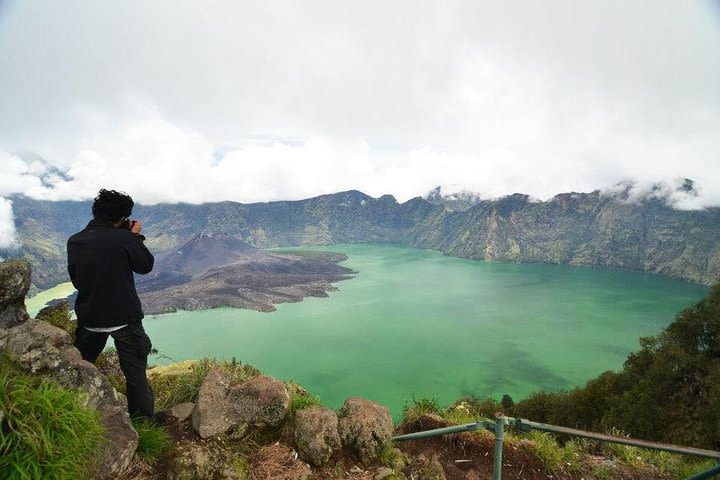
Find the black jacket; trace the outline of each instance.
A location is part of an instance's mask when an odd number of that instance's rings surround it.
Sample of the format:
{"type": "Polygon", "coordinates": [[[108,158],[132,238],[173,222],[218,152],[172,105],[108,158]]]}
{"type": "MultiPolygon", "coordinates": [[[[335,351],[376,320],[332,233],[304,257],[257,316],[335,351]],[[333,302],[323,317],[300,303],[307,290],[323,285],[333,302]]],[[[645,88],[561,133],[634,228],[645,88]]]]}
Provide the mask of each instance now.
{"type": "Polygon", "coordinates": [[[114,228],[110,222],[91,220],[85,229],[71,236],[67,241],[68,270],[72,283],[78,291],[75,308],[79,326],[92,327],[110,327],[138,323],[144,316],[135,287],[133,272],[141,274],[149,273],[153,269],[154,258],[143,242],[144,236],[134,234],[128,230],[114,228]]]}

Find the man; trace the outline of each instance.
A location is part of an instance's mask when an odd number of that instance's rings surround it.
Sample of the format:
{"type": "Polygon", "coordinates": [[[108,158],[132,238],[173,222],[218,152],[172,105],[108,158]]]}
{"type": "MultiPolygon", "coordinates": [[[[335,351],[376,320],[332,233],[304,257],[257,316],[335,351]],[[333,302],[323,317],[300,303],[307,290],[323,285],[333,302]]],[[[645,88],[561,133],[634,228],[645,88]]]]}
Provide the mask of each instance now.
{"type": "Polygon", "coordinates": [[[130,196],[113,190],[101,189],[92,206],[93,218],[83,230],[71,236],[67,243],[68,269],[71,280],[78,292],[75,307],[78,322],[74,342],[84,359],[93,363],[104,348],[109,335],[113,337],[119,358],[120,366],[126,380],[128,407],[130,417],[150,419],[158,423],[162,421],[162,415],[154,415],[154,395],[146,377],[147,357],[153,345],[144,330],[141,321],[144,316],[135,287],[133,273],[146,274],[153,270],[154,258],[143,242],[145,238],[141,233],[142,227],[140,220],[129,220],[134,203],[130,196]]]}

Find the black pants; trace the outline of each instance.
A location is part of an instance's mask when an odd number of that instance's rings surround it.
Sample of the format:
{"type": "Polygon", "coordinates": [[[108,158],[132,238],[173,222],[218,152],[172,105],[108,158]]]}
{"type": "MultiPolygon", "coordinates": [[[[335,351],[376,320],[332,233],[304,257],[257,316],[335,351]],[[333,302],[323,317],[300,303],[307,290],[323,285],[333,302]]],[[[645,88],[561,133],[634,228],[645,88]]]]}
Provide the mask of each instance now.
{"type": "Polygon", "coordinates": [[[141,323],[135,323],[109,333],[93,332],[81,326],[77,327],[74,344],[81,354],[83,359],[93,363],[105,347],[108,337],[112,335],[119,358],[120,366],[126,380],[126,387],[129,413],[131,417],[152,417],[154,410],[154,395],[146,377],[147,357],[151,350],[152,344],[141,323]]]}

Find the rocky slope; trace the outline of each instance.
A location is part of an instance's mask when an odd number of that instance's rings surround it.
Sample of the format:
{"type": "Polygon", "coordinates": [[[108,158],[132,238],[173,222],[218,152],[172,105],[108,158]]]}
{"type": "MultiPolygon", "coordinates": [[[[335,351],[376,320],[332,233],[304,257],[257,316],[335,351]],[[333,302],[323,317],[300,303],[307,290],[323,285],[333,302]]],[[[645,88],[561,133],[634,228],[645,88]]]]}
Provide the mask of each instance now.
{"type": "MultiPolygon", "coordinates": [[[[602,266],[640,270],[711,285],[720,275],[720,207],[698,211],[680,211],[669,207],[661,197],[632,201],[622,194],[605,195],[600,192],[560,194],[545,202],[532,201],[527,195],[516,194],[495,200],[475,200],[461,209],[418,198],[400,204],[389,194],[376,199],[355,190],[303,200],[248,204],[225,202],[199,205],[169,204],[136,207],[135,215],[143,220],[149,247],[158,253],[172,251],[200,232],[231,235],[258,248],[297,245],[320,245],[336,243],[393,243],[436,250],[455,256],[494,261],[541,262],[588,266],[602,266]]],[[[18,196],[12,198],[18,236],[23,248],[14,252],[0,252],[0,256],[24,256],[37,267],[33,283],[42,289],[66,280],[64,252],[66,238],[86,224],[90,214],[90,202],[46,202],[18,196]]]]}
{"type": "Polygon", "coordinates": [[[283,253],[261,251],[234,237],[224,234],[200,234],[194,236],[178,249],[158,256],[153,272],[146,276],[136,276],[136,286],[145,312],[149,314],[164,313],[179,309],[194,310],[225,306],[254,309],[267,312],[275,310],[273,304],[285,302],[296,302],[307,296],[326,297],[328,291],[337,289],[332,283],[350,278],[355,272],[336,263],[348,258],[344,255],[321,252],[316,252],[311,256],[291,252],[283,253]]]}
{"type": "Polygon", "coordinates": [[[580,266],[600,266],[639,270],[711,285],[720,275],[720,209],[697,211],[681,211],[670,208],[657,198],[639,203],[629,203],[617,198],[603,196],[598,191],[587,194],[573,193],[561,194],[546,202],[530,201],[529,196],[517,194],[493,201],[484,201],[465,211],[438,210],[416,226],[406,237],[406,243],[418,247],[435,249],[454,256],[494,261],[559,263],[580,266]]]}

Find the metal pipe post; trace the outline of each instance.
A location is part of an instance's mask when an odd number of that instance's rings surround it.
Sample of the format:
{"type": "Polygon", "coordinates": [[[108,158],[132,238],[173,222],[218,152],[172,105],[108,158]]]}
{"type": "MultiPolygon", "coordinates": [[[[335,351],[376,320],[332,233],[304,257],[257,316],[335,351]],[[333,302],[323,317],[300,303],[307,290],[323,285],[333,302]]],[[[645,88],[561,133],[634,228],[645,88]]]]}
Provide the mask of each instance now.
{"type": "Polygon", "coordinates": [[[502,466],[503,444],[504,439],[505,417],[499,416],[496,418],[494,431],[495,435],[494,469],[493,480],[501,480],[502,476],[502,466]]]}
{"type": "Polygon", "coordinates": [[[720,475],[720,464],[703,472],[693,475],[686,480],[703,480],[715,477],[715,476],[720,475]]]}

